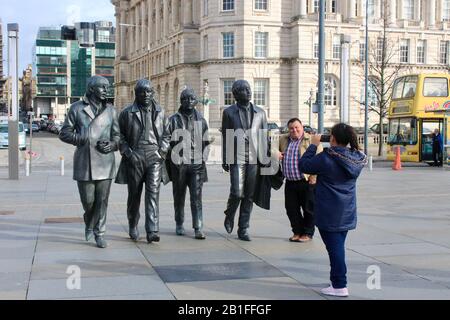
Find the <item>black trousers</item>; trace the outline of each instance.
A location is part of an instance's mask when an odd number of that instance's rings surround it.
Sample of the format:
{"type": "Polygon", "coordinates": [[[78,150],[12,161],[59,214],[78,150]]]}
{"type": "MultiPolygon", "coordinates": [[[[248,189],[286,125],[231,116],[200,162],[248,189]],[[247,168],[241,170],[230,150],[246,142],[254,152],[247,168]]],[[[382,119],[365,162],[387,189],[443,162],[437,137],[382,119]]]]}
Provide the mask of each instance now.
{"type": "Polygon", "coordinates": [[[248,229],[249,227],[250,216],[253,208],[253,199],[255,188],[258,166],[255,164],[232,164],[230,167],[230,183],[231,181],[230,193],[225,214],[233,220],[238,208],[240,208],[239,221],[238,225],[240,229],[248,229]]]}
{"type": "Polygon", "coordinates": [[[193,229],[201,230],[203,227],[202,200],[203,176],[204,168],[203,164],[180,165],[178,166],[171,163],[171,168],[173,184],[173,191],[175,215],[175,220],[177,225],[183,225],[185,216],[184,210],[185,206],[185,200],[187,188],[189,187],[193,229]]]}
{"type": "Polygon", "coordinates": [[[290,221],[293,233],[300,235],[306,235],[313,237],[315,231],[314,220],[314,185],[310,185],[307,180],[297,181],[288,181],[287,179],[285,187],[285,206],[288,217],[290,221]]]}
{"type": "Polygon", "coordinates": [[[134,228],[138,226],[140,215],[140,207],[142,191],[145,183],[145,229],[147,233],[159,231],[159,200],[162,172],[162,161],[157,155],[156,150],[148,149],[139,149],[135,150],[140,158],[139,164],[129,164],[128,173],[128,191],[127,214],[130,228],[134,228]]]}
{"type": "Polygon", "coordinates": [[[96,237],[103,236],[106,231],[106,222],[108,202],[112,180],[102,180],[98,181],[77,181],[80,196],[84,211],[84,219],[86,231],[93,231],[96,237]]]}
{"type": "Polygon", "coordinates": [[[433,157],[434,165],[437,166],[442,166],[443,162],[443,155],[442,151],[440,147],[434,147],[433,145],[433,157]]]}

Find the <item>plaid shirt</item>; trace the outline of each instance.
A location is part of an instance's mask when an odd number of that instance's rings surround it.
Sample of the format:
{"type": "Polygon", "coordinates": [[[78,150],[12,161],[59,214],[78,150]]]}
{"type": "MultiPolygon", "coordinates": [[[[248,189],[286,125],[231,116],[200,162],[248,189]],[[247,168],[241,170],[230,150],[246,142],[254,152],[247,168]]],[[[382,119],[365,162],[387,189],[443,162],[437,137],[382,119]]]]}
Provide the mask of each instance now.
{"type": "Polygon", "coordinates": [[[299,166],[299,161],[300,157],[299,148],[302,142],[303,137],[297,140],[293,140],[289,138],[288,146],[284,155],[283,162],[282,161],[283,166],[282,167],[284,176],[287,180],[292,181],[299,181],[303,179],[303,175],[300,171],[299,166]]]}

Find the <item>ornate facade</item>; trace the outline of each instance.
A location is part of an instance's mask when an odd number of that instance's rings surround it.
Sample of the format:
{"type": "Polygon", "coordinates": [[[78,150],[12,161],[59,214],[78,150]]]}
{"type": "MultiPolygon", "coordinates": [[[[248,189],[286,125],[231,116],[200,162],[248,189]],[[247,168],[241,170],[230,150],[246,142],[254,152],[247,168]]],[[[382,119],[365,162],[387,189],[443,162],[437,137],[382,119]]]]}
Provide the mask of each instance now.
{"type": "MultiPolygon", "coordinates": [[[[283,125],[292,117],[300,117],[305,123],[309,122],[309,98],[314,95],[317,83],[318,21],[318,0],[111,0],[116,9],[117,44],[116,57],[116,105],[121,108],[132,102],[134,85],[138,78],[149,78],[157,89],[160,102],[171,114],[177,109],[179,93],[187,85],[193,88],[201,97],[207,82],[209,97],[213,100],[209,107],[208,117],[212,127],[219,127],[222,108],[232,103],[231,84],[234,79],[246,78],[251,83],[254,93],[254,101],[266,109],[270,121],[283,125]]],[[[446,72],[450,61],[450,36],[448,26],[450,19],[450,0],[369,0],[369,16],[370,44],[376,43],[383,26],[383,17],[388,17],[389,39],[398,46],[398,53],[392,62],[405,64],[404,72],[446,72]]],[[[351,35],[350,92],[350,122],[359,128],[364,122],[364,113],[361,103],[364,90],[364,64],[362,60],[365,43],[365,0],[326,0],[326,103],[325,126],[330,126],[339,120],[340,96],[340,71],[341,35],[351,35]]],[[[317,117],[313,115],[312,120],[313,126],[317,126],[317,117]]],[[[376,115],[371,115],[372,122],[376,120],[376,115]]]]}

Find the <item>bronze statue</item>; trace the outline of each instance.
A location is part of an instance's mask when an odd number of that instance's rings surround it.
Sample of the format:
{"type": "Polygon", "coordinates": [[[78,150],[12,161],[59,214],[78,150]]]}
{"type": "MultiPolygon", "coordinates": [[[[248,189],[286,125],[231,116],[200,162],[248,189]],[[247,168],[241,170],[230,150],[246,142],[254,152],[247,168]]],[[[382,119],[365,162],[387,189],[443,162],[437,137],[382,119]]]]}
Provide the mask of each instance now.
{"type": "Polygon", "coordinates": [[[109,85],[108,81],[105,77],[95,76],[88,80],[86,95],[82,100],[72,104],[59,136],[62,141],[77,146],[74,157],[73,179],[77,181],[81,200],[84,209],[85,233],[86,241],[90,241],[95,235],[95,240],[98,247],[104,249],[107,245],[104,236],[106,229],[106,216],[111,183],[115,176],[116,170],[114,152],[118,150],[120,135],[116,109],[105,101],[109,85]]]}
{"type": "Polygon", "coordinates": [[[129,225],[129,235],[132,240],[139,241],[138,223],[140,216],[139,211],[143,187],[145,183],[145,227],[148,243],[160,242],[159,229],[159,198],[161,181],[168,183],[167,173],[163,164],[169,148],[170,135],[168,126],[169,122],[162,108],[154,99],[155,91],[150,81],[143,79],[138,81],[135,87],[135,102],[123,110],[119,116],[120,136],[120,151],[122,159],[115,183],[128,184],[128,194],[127,213],[129,225]]]}
{"type": "Polygon", "coordinates": [[[170,117],[169,121],[170,125],[171,142],[170,157],[168,157],[166,165],[169,173],[170,179],[173,183],[173,192],[176,227],[176,234],[180,236],[185,235],[185,230],[183,226],[184,220],[184,211],[186,191],[189,186],[193,228],[195,232],[195,238],[202,240],[206,238],[203,230],[202,195],[203,184],[208,180],[206,164],[209,142],[207,122],[203,117],[195,108],[198,102],[195,92],[191,89],[184,89],[180,97],[181,106],[178,112],[170,117]]]}
{"type": "Polygon", "coordinates": [[[239,239],[245,241],[251,241],[248,230],[253,203],[260,204],[260,198],[270,199],[270,186],[261,194],[255,190],[263,190],[259,181],[261,167],[268,165],[261,162],[268,155],[267,122],[265,111],[250,102],[252,95],[249,83],[243,79],[234,82],[232,92],[237,103],[223,110],[222,125],[222,157],[223,169],[230,174],[231,185],[224,224],[226,231],[231,234],[233,230],[236,211],[240,206],[238,235],[239,239]]]}

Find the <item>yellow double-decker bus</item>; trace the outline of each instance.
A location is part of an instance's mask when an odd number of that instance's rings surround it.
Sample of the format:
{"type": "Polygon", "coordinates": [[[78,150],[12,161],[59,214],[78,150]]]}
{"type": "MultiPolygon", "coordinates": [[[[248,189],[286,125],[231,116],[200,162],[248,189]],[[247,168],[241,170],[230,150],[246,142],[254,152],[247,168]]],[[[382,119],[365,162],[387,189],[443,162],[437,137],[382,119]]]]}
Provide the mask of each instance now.
{"type": "MultiPolygon", "coordinates": [[[[403,76],[395,80],[393,88],[392,97],[389,110],[389,124],[387,158],[389,160],[394,160],[396,147],[400,145],[401,155],[401,160],[408,162],[425,162],[432,163],[432,134],[435,129],[439,129],[443,137],[444,145],[446,145],[450,139],[448,115],[450,111],[450,74],[419,74],[403,76]]],[[[444,149],[444,158],[446,153],[444,149]]]]}

